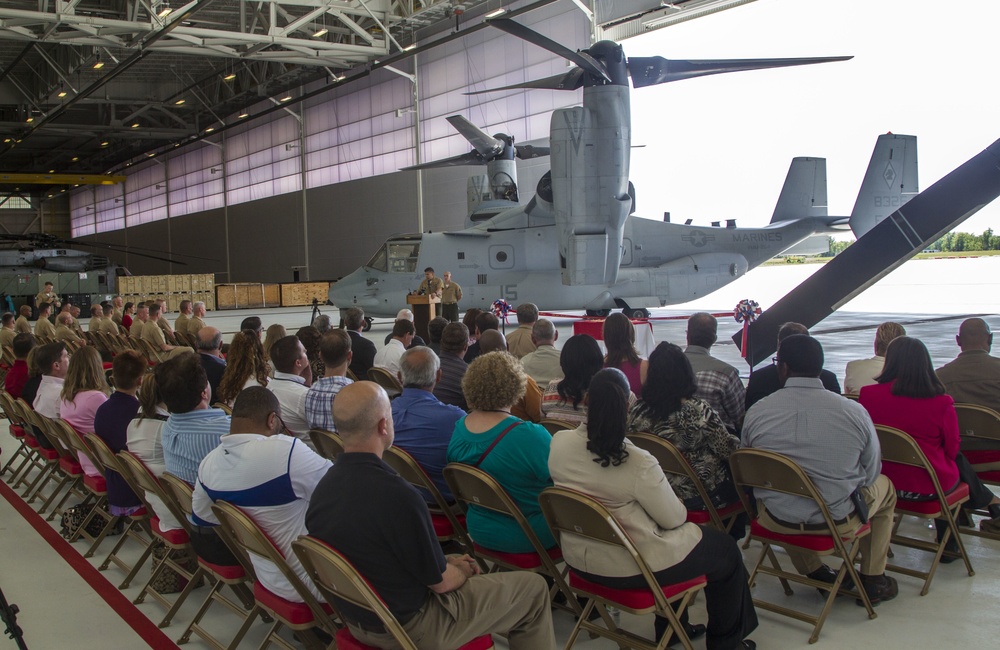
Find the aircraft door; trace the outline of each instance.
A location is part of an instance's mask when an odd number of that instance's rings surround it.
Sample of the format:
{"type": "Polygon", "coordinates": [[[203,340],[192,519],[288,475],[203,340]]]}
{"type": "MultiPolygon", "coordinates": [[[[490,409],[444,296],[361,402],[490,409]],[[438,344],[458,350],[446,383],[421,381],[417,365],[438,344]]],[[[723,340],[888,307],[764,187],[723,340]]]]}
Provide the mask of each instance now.
{"type": "Polygon", "coordinates": [[[510,269],[514,268],[515,262],[515,252],[513,246],[504,244],[502,245],[491,245],[489,248],[489,254],[490,268],[495,269],[510,269]]]}
{"type": "Polygon", "coordinates": [[[624,238],[622,244],[622,251],[621,266],[629,266],[632,264],[633,252],[633,245],[630,238],[624,238]]]}

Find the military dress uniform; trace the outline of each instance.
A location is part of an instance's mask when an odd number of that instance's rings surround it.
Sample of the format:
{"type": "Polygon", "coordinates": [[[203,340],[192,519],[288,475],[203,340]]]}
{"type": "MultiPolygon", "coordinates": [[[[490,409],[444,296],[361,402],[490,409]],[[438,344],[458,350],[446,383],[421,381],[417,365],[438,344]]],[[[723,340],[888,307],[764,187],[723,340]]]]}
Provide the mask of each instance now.
{"type": "Polygon", "coordinates": [[[452,322],[457,322],[459,319],[459,312],[458,303],[462,298],[462,287],[457,283],[453,281],[447,284],[442,283],[442,317],[452,322]]]}

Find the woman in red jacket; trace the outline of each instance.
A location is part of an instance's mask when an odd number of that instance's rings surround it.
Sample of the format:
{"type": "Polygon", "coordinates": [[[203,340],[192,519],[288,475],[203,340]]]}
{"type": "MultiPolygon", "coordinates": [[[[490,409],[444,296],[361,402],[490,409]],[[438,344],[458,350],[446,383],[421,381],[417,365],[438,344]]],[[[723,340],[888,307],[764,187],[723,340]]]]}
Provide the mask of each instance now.
{"type": "MultiPolygon", "coordinates": [[[[1000,532],[1000,501],[979,479],[959,449],[960,444],[958,423],[953,401],[936,375],[927,348],[919,339],[903,336],[890,342],[882,374],[875,378],[879,383],[861,388],[860,403],[867,409],[875,424],[901,429],[915,439],[934,470],[942,489],[948,493],[962,481],[970,487],[970,499],[965,506],[969,508],[989,508],[992,519],[983,521],[980,526],[984,531],[1000,532]]],[[[933,486],[929,478],[916,468],[901,466],[893,468],[891,478],[901,498],[932,500],[933,486]]]]}

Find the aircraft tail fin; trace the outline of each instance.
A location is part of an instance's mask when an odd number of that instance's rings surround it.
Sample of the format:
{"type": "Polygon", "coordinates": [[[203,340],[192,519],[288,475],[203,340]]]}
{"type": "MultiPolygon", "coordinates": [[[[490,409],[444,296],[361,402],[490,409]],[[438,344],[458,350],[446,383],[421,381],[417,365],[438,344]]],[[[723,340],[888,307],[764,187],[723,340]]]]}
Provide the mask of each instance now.
{"type": "Polygon", "coordinates": [[[916,136],[889,134],[879,135],[848,224],[857,238],[861,237],[919,193],[918,182],[917,149],[916,136]]]}
{"type": "Polygon", "coordinates": [[[795,157],[791,163],[771,220],[771,224],[779,222],[808,217],[819,217],[827,215],[827,193],[826,162],[825,158],[795,157]]]}

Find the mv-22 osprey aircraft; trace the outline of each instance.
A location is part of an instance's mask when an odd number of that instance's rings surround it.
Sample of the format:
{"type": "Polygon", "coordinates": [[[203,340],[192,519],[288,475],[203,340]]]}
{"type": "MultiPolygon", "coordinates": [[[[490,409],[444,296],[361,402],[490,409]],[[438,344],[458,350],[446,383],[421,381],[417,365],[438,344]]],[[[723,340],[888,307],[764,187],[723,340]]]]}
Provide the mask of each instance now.
{"type": "Polygon", "coordinates": [[[583,87],[583,106],[553,111],[549,149],[515,146],[508,136],[491,137],[457,115],[448,120],[475,146],[474,152],[418,167],[487,163],[490,188],[482,193],[489,198],[470,214],[472,226],[460,231],[392,236],[366,264],[330,287],[330,300],[338,307],[362,306],[368,316],[392,316],[405,303],[405,295],[418,285],[425,266],[450,271],[465,291],[461,306],[487,308],[499,297],[511,302],[530,301],[549,309],[585,309],[591,315],[605,315],[616,306],[632,317],[649,316],[648,308],[685,302],[709,294],[812,235],[850,227],[859,237],[918,192],[915,137],[887,135],[879,138],[853,213],[848,217],[827,216],[825,159],[794,158],[769,225],[761,228],[703,227],[631,218],[636,200],[628,179],[631,138],[628,77],[636,88],[713,74],[846,60],[851,57],[726,60],[667,60],[661,57],[626,57],[620,44],[605,40],[577,53],[511,20],[498,19],[489,24],[566,58],[578,66],[560,76],[480,92],[523,88],[571,90],[583,87]],[[528,158],[550,153],[552,169],[541,178],[534,197],[524,206],[516,205],[515,157],[528,158]]]}

